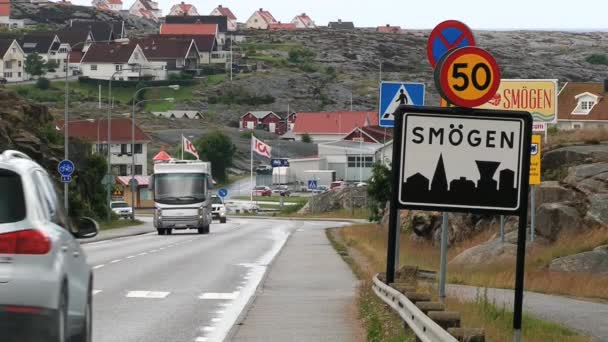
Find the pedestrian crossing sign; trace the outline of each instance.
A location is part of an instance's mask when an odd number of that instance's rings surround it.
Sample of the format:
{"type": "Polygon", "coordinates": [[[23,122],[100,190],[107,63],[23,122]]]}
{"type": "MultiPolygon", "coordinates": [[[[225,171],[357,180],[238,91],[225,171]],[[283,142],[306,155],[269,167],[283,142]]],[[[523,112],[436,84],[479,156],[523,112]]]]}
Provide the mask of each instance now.
{"type": "Polygon", "coordinates": [[[382,82],[380,86],[379,122],[381,127],[394,127],[394,116],[393,114],[400,105],[411,105],[422,106],[424,105],[425,87],[423,83],[402,82],[382,82]]]}

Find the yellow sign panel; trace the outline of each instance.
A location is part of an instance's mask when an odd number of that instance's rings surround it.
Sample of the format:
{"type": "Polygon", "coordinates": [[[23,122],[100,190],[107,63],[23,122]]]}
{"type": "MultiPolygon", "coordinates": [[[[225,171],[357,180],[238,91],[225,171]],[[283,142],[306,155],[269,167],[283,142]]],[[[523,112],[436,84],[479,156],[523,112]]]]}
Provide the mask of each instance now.
{"type": "Polygon", "coordinates": [[[502,79],[498,90],[492,99],[485,104],[477,107],[485,109],[516,110],[529,111],[532,115],[534,122],[555,123],[557,116],[557,80],[529,79],[502,79]]]}
{"type": "Polygon", "coordinates": [[[531,150],[529,182],[530,185],[539,185],[541,182],[541,142],[542,138],[541,135],[532,135],[532,141],[531,150]]]}

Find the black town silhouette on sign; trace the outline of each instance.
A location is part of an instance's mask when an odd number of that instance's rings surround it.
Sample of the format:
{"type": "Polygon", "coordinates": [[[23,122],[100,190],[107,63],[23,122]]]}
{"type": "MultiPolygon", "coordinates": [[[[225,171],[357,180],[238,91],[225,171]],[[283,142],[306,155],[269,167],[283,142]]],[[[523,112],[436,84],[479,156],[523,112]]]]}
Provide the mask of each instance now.
{"type": "Polygon", "coordinates": [[[456,205],[513,208],[517,206],[517,200],[518,188],[514,186],[515,182],[515,171],[508,169],[504,169],[499,172],[499,182],[493,179],[501,163],[494,161],[475,161],[479,171],[480,177],[477,183],[464,177],[448,181],[442,154],[440,156],[432,180],[419,173],[414,174],[406,179],[402,196],[402,202],[415,203],[431,203],[437,205],[456,205]]]}

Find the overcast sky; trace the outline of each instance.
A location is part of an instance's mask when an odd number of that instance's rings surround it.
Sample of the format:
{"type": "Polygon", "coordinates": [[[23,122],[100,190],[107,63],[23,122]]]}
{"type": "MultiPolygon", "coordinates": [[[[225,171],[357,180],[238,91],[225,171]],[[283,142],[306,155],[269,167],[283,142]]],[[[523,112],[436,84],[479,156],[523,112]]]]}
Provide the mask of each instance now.
{"type": "MultiPolygon", "coordinates": [[[[207,14],[220,3],[232,9],[240,22],[246,21],[253,11],[261,7],[270,10],[277,20],[288,23],[298,13],[307,12],[318,25],[326,25],[328,21],[334,21],[339,18],[350,21],[354,21],[357,26],[373,27],[385,24],[399,25],[405,28],[429,29],[445,19],[456,19],[464,22],[474,29],[608,29],[607,15],[608,11],[608,0],[588,0],[576,2],[560,0],[506,0],[501,1],[483,0],[351,0],[302,0],[298,1],[280,0],[183,0],[195,5],[201,14],[207,14]]],[[[159,0],[164,15],[172,6],[182,0],[159,0]]],[[[71,0],[75,3],[90,6],[91,0],[71,0]]],[[[127,9],[134,0],[123,0],[127,9]]]]}

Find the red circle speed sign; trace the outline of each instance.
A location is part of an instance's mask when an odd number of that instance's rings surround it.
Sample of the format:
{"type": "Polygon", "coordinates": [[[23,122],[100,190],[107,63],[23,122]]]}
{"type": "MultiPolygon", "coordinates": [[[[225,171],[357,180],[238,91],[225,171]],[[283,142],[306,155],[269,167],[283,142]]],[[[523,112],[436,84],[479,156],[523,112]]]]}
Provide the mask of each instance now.
{"type": "Polygon", "coordinates": [[[478,47],[464,47],[451,51],[443,61],[439,67],[439,87],[446,100],[456,105],[463,107],[475,107],[487,103],[496,93],[499,87],[501,78],[500,70],[496,61],[490,53],[478,47]]]}

